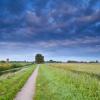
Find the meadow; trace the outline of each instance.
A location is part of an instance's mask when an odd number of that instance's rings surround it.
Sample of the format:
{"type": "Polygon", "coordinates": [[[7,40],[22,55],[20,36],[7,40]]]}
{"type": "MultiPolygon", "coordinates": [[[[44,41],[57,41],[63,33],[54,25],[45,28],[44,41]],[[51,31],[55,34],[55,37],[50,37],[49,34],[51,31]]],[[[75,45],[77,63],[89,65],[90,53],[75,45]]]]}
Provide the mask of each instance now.
{"type": "Polygon", "coordinates": [[[8,62],[10,63],[5,62],[1,63],[3,62],[0,62],[0,75],[4,73],[5,73],[18,70],[18,69],[22,69],[21,68],[31,64],[32,63],[19,62],[8,62]]]}
{"type": "Polygon", "coordinates": [[[29,77],[32,73],[35,68],[35,65],[30,65],[26,67],[24,67],[20,70],[18,71],[5,74],[1,75],[0,78],[0,100],[13,100],[15,96],[18,92],[19,90],[20,92],[20,90],[26,82],[29,77]]]}
{"type": "Polygon", "coordinates": [[[38,78],[37,77],[36,94],[34,100],[100,100],[100,64],[76,64],[72,63],[74,64],[54,64],[42,65],[40,68],[38,78]]]}

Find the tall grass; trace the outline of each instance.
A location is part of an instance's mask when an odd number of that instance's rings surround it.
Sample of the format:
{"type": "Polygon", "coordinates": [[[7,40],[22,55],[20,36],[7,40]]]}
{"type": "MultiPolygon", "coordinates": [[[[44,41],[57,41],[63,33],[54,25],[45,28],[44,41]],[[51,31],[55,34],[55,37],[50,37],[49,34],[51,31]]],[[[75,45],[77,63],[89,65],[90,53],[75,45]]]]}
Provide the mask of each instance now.
{"type": "MultiPolygon", "coordinates": [[[[60,65],[56,66],[58,65],[51,66],[49,65],[48,67],[44,65],[40,68],[39,73],[39,75],[37,81],[37,86],[36,95],[34,99],[37,100],[100,100],[100,82],[99,78],[95,77],[95,76],[93,77],[90,72],[87,74],[88,73],[74,72],[70,70],[69,71],[69,66],[68,69],[63,66],[67,66],[64,64],[60,69],[60,65]]],[[[78,67],[76,67],[76,70],[78,70],[78,67]]],[[[91,66],[93,65],[89,65],[89,69],[90,67],[91,66]]],[[[87,67],[85,68],[88,68],[88,65],[86,65],[87,67]]],[[[95,65],[94,67],[96,67],[95,65]]],[[[96,70],[98,70],[97,68],[96,70]]],[[[74,68],[74,65],[73,66],[74,68]]],[[[100,73],[100,70],[99,71],[100,73]]]]}
{"type": "Polygon", "coordinates": [[[15,70],[16,72],[16,68],[20,68],[19,69],[25,66],[27,66],[31,64],[32,63],[0,63],[0,75],[4,73],[9,72],[9,70],[13,71],[11,69],[15,69],[14,72],[15,70]]]}

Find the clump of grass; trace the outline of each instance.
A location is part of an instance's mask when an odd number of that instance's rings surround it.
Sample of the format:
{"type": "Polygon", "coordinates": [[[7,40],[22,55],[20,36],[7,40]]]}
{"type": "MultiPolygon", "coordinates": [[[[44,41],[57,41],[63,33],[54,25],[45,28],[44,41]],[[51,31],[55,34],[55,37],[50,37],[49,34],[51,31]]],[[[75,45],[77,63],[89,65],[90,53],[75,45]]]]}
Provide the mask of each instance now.
{"type": "Polygon", "coordinates": [[[26,68],[14,73],[11,73],[11,76],[10,73],[6,75],[0,77],[0,100],[13,100],[16,94],[22,87],[24,85],[28,78],[32,73],[35,67],[33,66],[35,65],[30,65],[33,67],[26,68]]]}
{"type": "Polygon", "coordinates": [[[36,95],[34,99],[37,100],[100,100],[100,82],[96,77],[92,77],[91,75],[84,73],[77,73],[73,72],[66,68],[60,68],[56,66],[57,67],[53,67],[53,64],[52,67],[43,65],[41,68],[40,68],[38,77],[37,82],[37,86],[36,95]]]}

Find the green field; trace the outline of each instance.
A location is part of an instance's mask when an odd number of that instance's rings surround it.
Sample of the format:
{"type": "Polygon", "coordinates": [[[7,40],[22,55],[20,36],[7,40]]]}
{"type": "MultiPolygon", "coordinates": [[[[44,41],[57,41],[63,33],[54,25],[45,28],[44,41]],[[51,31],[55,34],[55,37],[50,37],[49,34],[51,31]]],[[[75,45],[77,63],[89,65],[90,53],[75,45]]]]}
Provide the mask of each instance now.
{"type": "Polygon", "coordinates": [[[17,93],[23,86],[29,77],[32,73],[35,68],[35,65],[31,65],[26,68],[24,68],[18,71],[6,74],[1,75],[0,78],[0,100],[13,100],[13,99],[17,93]]]}
{"type": "MultiPolygon", "coordinates": [[[[39,69],[36,86],[36,91],[35,95],[34,100],[100,100],[100,64],[81,64],[72,63],[68,64],[42,64],[39,69]]],[[[4,74],[0,76],[0,100],[13,100],[16,95],[24,85],[27,80],[32,73],[35,68],[36,65],[28,65],[27,67],[23,67],[19,70],[15,72],[11,72],[4,74]]]]}
{"type": "Polygon", "coordinates": [[[15,71],[22,68],[23,67],[24,67],[31,64],[32,63],[26,63],[22,62],[24,63],[20,62],[15,62],[11,63],[13,62],[5,63],[7,62],[3,63],[0,62],[0,75],[8,72],[15,71]],[[18,68],[18,69],[17,70],[17,68],[18,68]]]}
{"type": "Polygon", "coordinates": [[[50,64],[48,65],[42,65],[42,67],[40,67],[39,73],[37,81],[36,94],[34,99],[37,100],[100,100],[100,64],[50,64]]]}

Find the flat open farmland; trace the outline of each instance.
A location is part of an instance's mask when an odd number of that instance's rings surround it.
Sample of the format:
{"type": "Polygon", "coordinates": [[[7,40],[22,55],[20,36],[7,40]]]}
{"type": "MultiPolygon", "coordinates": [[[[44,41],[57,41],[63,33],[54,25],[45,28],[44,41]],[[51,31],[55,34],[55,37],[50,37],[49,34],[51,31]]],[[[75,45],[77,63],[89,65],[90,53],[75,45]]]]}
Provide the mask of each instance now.
{"type": "Polygon", "coordinates": [[[36,94],[34,100],[100,100],[100,64],[50,64],[48,65],[43,65],[40,67],[39,74],[37,80],[36,94]]]}
{"type": "Polygon", "coordinates": [[[18,91],[21,89],[29,77],[32,73],[35,68],[35,65],[29,65],[31,66],[27,66],[27,68],[22,67],[24,68],[16,72],[5,74],[4,74],[0,76],[0,100],[13,100],[18,91]]]}

